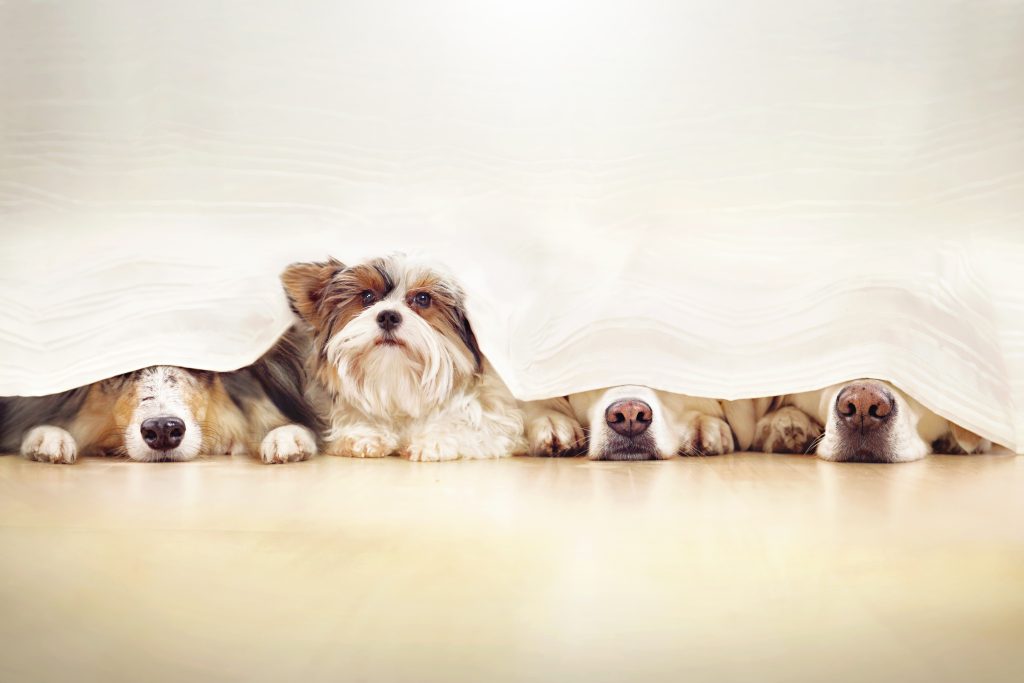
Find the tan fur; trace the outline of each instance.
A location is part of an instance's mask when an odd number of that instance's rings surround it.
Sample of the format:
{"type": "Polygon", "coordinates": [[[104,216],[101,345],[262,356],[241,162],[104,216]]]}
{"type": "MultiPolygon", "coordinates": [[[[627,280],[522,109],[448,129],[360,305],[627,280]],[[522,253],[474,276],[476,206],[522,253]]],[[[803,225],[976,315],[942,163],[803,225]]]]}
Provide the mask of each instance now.
{"type": "Polygon", "coordinates": [[[320,302],[324,294],[324,288],[335,272],[344,267],[342,263],[332,258],[326,262],[293,264],[280,276],[287,291],[292,294],[292,302],[302,317],[318,324],[322,322],[320,302]]]}
{"type": "Polygon", "coordinates": [[[253,424],[251,429],[246,418],[230,398],[218,376],[206,392],[192,392],[186,399],[197,420],[204,424],[203,452],[217,454],[243,454],[256,452],[256,445],[269,428],[261,424],[253,424]]]}
{"type": "Polygon", "coordinates": [[[123,426],[118,426],[127,422],[127,417],[121,423],[118,416],[127,410],[127,415],[131,415],[131,409],[124,406],[125,402],[118,395],[104,389],[102,382],[91,387],[81,410],[69,427],[69,431],[75,439],[82,453],[92,453],[115,454],[123,451],[123,441],[121,437],[123,426]]]}
{"type": "Polygon", "coordinates": [[[981,452],[985,448],[987,441],[982,437],[954,423],[950,422],[950,428],[952,436],[965,453],[970,454],[981,452]]]}

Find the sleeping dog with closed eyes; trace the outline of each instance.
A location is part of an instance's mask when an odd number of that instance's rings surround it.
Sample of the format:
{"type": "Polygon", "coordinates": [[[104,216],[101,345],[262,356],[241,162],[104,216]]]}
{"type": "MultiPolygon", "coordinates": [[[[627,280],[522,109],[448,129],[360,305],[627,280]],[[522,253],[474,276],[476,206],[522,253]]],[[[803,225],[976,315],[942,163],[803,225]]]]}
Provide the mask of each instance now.
{"type": "Polygon", "coordinates": [[[887,382],[864,379],[837,385],[821,390],[782,396],[755,401],[755,411],[760,417],[755,428],[754,449],[772,453],[815,453],[822,459],[833,461],[896,463],[917,460],[930,453],[971,454],[989,452],[992,444],[987,440],[936,414],[887,382]]]}
{"type": "Polygon", "coordinates": [[[28,459],[61,464],[73,464],[79,455],[121,455],[137,461],[186,461],[203,454],[258,454],[261,461],[268,464],[304,460],[316,454],[321,421],[307,399],[304,362],[308,340],[296,329],[290,330],[254,365],[233,372],[219,373],[168,366],[149,367],[55,395],[40,397],[10,397],[0,399],[0,453],[18,449],[28,459]]]}

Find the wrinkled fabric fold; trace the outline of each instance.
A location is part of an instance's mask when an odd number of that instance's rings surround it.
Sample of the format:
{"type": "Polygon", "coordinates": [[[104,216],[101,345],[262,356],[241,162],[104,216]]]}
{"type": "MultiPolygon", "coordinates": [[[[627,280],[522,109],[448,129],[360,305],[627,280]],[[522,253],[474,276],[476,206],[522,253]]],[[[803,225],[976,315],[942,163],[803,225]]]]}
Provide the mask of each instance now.
{"type": "Polygon", "coordinates": [[[301,13],[283,5],[216,7],[197,0],[165,5],[116,0],[94,3],[5,3],[0,18],[0,394],[46,394],[157,362],[227,371],[254,361],[292,321],[276,276],[288,262],[333,256],[349,261],[392,251],[421,252],[446,264],[465,285],[477,338],[493,364],[520,398],[536,398],[628,382],[703,396],[737,398],[799,391],[867,375],[890,380],[944,416],[1017,451],[1024,450],[1024,84],[1024,2],[794,2],[779,6],[747,1],[480,3],[310,3],[301,13]]]}

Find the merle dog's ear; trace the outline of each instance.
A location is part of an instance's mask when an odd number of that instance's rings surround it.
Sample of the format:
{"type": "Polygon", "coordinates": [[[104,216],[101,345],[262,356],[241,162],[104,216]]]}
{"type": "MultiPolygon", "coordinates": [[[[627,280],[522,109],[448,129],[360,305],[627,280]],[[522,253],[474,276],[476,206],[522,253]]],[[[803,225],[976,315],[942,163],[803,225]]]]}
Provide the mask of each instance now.
{"type": "Polygon", "coordinates": [[[459,305],[455,312],[455,326],[458,332],[460,338],[473,355],[476,366],[476,371],[479,372],[483,370],[482,359],[482,354],[474,333],[464,310],[459,305]]]}
{"type": "Polygon", "coordinates": [[[321,314],[319,307],[327,286],[335,275],[346,267],[339,261],[331,257],[327,262],[307,262],[290,264],[281,275],[281,280],[293,311],[310,324],[317,326],[321,320],[321,314]]]}

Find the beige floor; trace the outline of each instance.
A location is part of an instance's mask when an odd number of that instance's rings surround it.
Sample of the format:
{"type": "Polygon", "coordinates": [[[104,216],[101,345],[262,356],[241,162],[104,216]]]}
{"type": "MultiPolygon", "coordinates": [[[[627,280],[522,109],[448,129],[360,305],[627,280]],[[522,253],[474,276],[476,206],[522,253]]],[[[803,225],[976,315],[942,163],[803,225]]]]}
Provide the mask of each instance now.
{"type": "Polygon", "coordinates": [[[944,681],[1024,680],[1024,456],[938,457],[907,465],[835,465],[808,457],[745,455],[636,464],[541,460],[431,464],[322,458],[304,464],[266,467],[241,458],[158,465],[89,459],[74,466],[53,466],[0,456],[0,680],[178,681],[182,680],[509,681],[808,681],[841,680],[944,681]]]}

